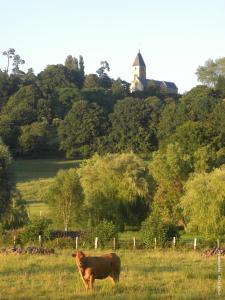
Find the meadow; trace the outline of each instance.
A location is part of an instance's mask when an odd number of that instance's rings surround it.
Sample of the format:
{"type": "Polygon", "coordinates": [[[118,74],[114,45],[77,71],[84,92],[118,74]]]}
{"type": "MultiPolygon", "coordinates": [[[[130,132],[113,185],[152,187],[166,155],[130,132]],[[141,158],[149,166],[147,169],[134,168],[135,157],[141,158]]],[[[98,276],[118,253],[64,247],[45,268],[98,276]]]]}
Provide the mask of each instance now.
{"type": "Polygon", "coordinates": [[[20,159],[14,161],[12,167],[12,172],[13,172],[17,188],[21,193],[22,197],[27,203],[28,210],[31,217],[37,215],[39,215],[41,210],[42,215],[48,215],[48,207],[43,196],[44,193],[49,186],[53,180],[53,178],[59,170],[63,170],[71,168],[78,166],[79,162],[80,161],[74,160],[44,159],[38,159],[34,160],[28,159],[26,160],[20,159]]]}
{"type": "MultiPolygon", "coordinates": [[[[168,250],[164,251],[130,250],[118,250],[117,254],[121,257],[122,267],[120,282],[117,286],[113,285],[110,279],[100,280],[96,280],[94,291],[85,291],[84,287],[74,263],[74,259],[71,257],[72,250],[58,250],[56,255],[44,256],[30,255],[18,256],[0,256],[0,299],[24,299],[28,300],[37,299],[79,299],[83,300],[88,299],[112,299],[116,300],[123,299],[144,299],[148,300],[153,299],[188,299],[192,300],[219,299],[217,295],[217,278],[216,257],[205,258],[197,252],[187,252],[168,250]]],[[[97,251],[92,250],[87,253],[100,255],[103,252],[99,250],[97,251]]],[[[223,288],[220,300],[225,298],[225,294],[223,288]]],[[[225,286],[225,280],[222,278],[222,286],[225,286]]],[[[224,258],[222,258],[222,265],[224,262],[224,258]]]]}

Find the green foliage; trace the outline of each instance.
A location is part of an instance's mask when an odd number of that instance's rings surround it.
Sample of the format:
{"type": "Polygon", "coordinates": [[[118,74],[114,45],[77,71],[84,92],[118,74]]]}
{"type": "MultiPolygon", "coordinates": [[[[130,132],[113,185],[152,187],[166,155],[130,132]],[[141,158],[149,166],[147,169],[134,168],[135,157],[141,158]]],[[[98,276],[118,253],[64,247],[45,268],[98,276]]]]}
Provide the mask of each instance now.
{"type": "Polygon", "coordinates": [[[89,224],[94,225],[98,224],[100,221],[105,220],[111,221],[121,228],[132,219],[134,220],[133,216],[136,216],[137,223],[140,223],[146,215],[148,211],[153,190],[153,186],[151,178],[148,174],[148,171],[144,161],[134,154],[132,153],[125,153],[123,154],[108,154],[102,157],[96,155],[83,163],[78,171],[81,178],[81,184],[83,188],[85,196],[85,201],[84,203],[87,210],[87,215],[89,224]]]}
{"type": "Polygon", "coordinates": [[[8,210],[8,209],[10,205],[11,198],[11,194],[13,187],[13,186],[10,169],[11,161],[11,157],[8,149],[4,144],[0,142],[0,222],[4,216],[8,210]]]}
{"type": "Polygon", "coordinates": [[[113,238],[117,238],[118,236],[118,230],[117,226],[110,221],[104,220],[100,222],[95,226],[87,231],[87,240],[92,247],[94,245],[95,237],[98,237],[98,245],[103,248],[106,246],[110,245],[108,244],[112,245],[112,242],[113,238]]]}
{"type": "Polygon", "coordinates": [[[206,173],[196,174],[188,180],[185,186],[185,193],[181,200],[181,206],[184,210],[184,214],[189,230],[200,234],[207,238],[217,238],[223,236],[225,232],[224,226],[225,224],[225,169],[223,168],[219,169],[219,167],[210,173],[206,173]]]}
{"type": "Polygon", "coordinates": [[[80,101],[75,103],[63,122],[61,123],[59,128],[60,148],[66,152],[66,156],[70,158],[73,157],[87,157],[94,153],[97,149],[97,139],[105,134],[107,127],[107,120],[106,115],[104,111],[101,107],[94,103],[89,103],[85,101],[80,101]]]}
{"type": "Polygon", "coordinates": [[[164,222],[172,222],[176,225],[182,221],[182,217],[181,210],[179,205],[181,196],[183,192],[183,184],[187,179],[189,174],[191,170],[190,161],[189,155],[184,152],[178,143],[170,144],[164,149],[161,149],[153,154],[152,160],[149,167],[150,171],[154,178],[157,184],[157,188],[156,192],[154,196],[154,205],[159,207],[160,209],[161,216],[164,222]]]}
{"type": "Polygon", "coordinates": [[[112,152],[130,151],[139,152],[143,152],[145,153],[156,149],[157,145],[156,130],[157,132],[157,123],[159,118],[159,114],[160,100],[155,97],[150,97],[144,100],[140,99],[134,98],[129,97],[117,102],[114,108],[114,111],[110,117],[112,125],[111,133],[110,134],[109,139],[112,148],[112,152]]]}
{"type": "Polygon", "coordinates": [[[209,59],[206,61],[204,66],[199,66],[196,72],[196,74],[198,78],[199,81],[209,86],[213,86],[213,87],[217,84],[219,76],[225,76],[225,57],[223,57],[215,60],[209,59]]]}
{"type": "Polygon", "coordinates": [[[3,222],[4,228],[8,230],[11,229],[16,229],[22,227],[27,224],[29,219],[26,207],[26,204],[21,197],[21,195],[18,190],[16,190],[12,193],[10,205],[8,209],[6,214],[4,215],[3,222]]]}
{"type": "Polygon", "coordinates": [[[75,169],[70,169],[68,170],[62,170],[58,172],[53,182],[50,186],[46,194],[45,193],[45,197],[50,207],[50,209],[58,225],[64,226],[64,230],[68,230],[68,227],[75,223],[79,223],[80,219],[82,219],[83,192],[80,183],[79,177],[75,169]]]}
{"type": "Polygon", "coordinates": [[[166,243],[170,240],[175,236],[177,236],[177,231],[175,226],[171,224],[165,223],[162,220],[160,214],[157,210],[154,210],[148,218],[142,223],[140,233],[142,243],[144,244],[146,248],[154,248],[155,246],[155,237],[156,239],[156,246],[159,247],[164,247],[166,243]]]}
{"type": "Polygon", "coordinates": [[[42,241],[50,239],[49,238],[49,233],[50,235],[49,226],[52,222],[50,219],[42,217],[36,217],[27,225],[21,233],[19,237],[19,238],[24,244],[28,242],[38,242],[39,236],[40,235],[41,235],[42,241]]]}
{"type": "Polygon", "coordinates": [[[35,122],[30,125],[25,125],[21,127],[21,133],[19,139],[19,144],[21,151],[21,155],[37,156],[44,153],[44,152],[49,150],[48,142],[49,138],[48,136],[49,136],[48,126],[47,122],[35,122]]]}

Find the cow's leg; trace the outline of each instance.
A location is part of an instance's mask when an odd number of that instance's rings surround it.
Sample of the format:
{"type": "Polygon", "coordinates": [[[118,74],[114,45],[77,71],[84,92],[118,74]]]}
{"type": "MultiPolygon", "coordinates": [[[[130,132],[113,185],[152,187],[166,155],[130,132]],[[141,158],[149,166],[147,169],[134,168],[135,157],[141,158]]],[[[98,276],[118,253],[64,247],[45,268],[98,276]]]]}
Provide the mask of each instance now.
{"type": "Polygon", "coordinates": [[[94,280],[94,276],[92,275],[90,275],[89,282],[89,286],[92,291],[93,288],[94,280]]]}
{"type": "Polygon", "coordinates": [[[119,282],[119,275],[115,273],[112,273],[110,276],[110,277],[115,285],[117,283],[119,282]]]}

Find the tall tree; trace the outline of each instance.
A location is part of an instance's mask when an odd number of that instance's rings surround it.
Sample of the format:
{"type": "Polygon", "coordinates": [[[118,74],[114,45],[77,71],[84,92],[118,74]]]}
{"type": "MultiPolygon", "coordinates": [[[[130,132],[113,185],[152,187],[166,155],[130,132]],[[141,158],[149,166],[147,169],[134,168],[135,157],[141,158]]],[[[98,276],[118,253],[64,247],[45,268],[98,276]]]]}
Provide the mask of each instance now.
{"type": "Polygon", "coordinates": [[[10,171],[11,157],[7,147],[1,142],[0,143],[0,221],[1,223],[2,219],[7,212],[10,206],[11,196],[12,191],[13,187],[10,171]]]}
{"type": "Polygon", "coordinates": [[[101,221],[105,219],[117,225],[132,224],[138,225],[146,216],[149,210],[153,187],[152,178],[149,176],[146,164],[143,160],[133,153],[125,153],[121,154],[108,154],[104,156],[95,155],[91,159],[87,160],[83,163],[78,171],[84,192],[85,198],[84,204],[87,210],[87,216],[91,225],[96,225],[101,221]]]}
{"type": "Polygon", "coordinates": [[[77,101],[74,105],[61,124],[59,128],[59,132],[60,144],[61,149],[65,151],[67,157],[87,157],[97,151],[98,138],[104,135],[107,129],[107,118],[105,112],[102,107],[99,106],[95,103],[89,103],[85,101],[77,101]]]}
{"type": "Polygon", "coordinates": [[[70,70],[77,71],[78,69],[78,60],[74,57],[72,55],[68,55],[65,61],[65,67],[69,69],[70,70]]]}
{"type": "Polygon", "coordinates": [[[76,169],[70,169],[68,170],[62,170],[58,172],[52,184],[46,194],[46,198],[51,210],[51,212],[55,217],[58,223],[63,225],[66,232],[71,224],[78,222],[81,216],[81,208],[83,204],[83,192],[78,175],[76,169]]]}
{"type": "Polygon", "coordinates": [[[6,56],[7,56],[7,63],[6,72],[9,73],[9,70],[10,60],[14,57],[15,53],[15,49],[11,48],[7,49],[9,50],[3,52],[3,55],[6,56]]]}
{"type": "Polygon", "coordinates": [[[225,76],[225,57],[223,57],[215,60],[209,59],[206,61],[204,66],[199,66],[197,69],[196,74],[200,82],[207,85],[211,87],[215,87],[215,86],[218,81],[219,76],[225,76]]]}

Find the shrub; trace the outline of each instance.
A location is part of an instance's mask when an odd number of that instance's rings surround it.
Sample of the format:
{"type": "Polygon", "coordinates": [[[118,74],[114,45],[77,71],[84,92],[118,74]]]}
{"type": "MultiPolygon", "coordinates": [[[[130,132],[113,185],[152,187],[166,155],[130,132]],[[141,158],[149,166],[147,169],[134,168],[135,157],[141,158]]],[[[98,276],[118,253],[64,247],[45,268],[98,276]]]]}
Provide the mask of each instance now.
{"type": "Polygon", "coordinates": [[[20,241],[21,239],[22,243],[26,243],[30,241],[38,241],[39,234],[42,238],[42,241],[47,240],[48,240],[50,235],[49,226],[52,222],[51,220],[43,217],[42,218],[38,217],[36,217],[26,226],[24,230],[20,235],[20,241]]]}
{"type": "Polygon", "coordinates": [[[102,221],[95,227],[88,230],[87,239],[88,244],[92,246],[94,243],[95,237],[98,237],[98,246],[104,248],[113,238],[117,238],[118,234],[118,229],[116,225],[109,221],[105,220],[102,221]]]}
{"type": "Polygon", "coordinates": [[[167,242],[171,240],[174,236],[178,236],[178,232],[176,226],[172,224],[164,223],[161,218],[159,213],[154,211],[152,213],[142,224],[140,232],[142,242],[146,248],[154,248],[155,244],[155,237],[157,241],[157,246],[162,247],[164,247],[167,242]]]}

